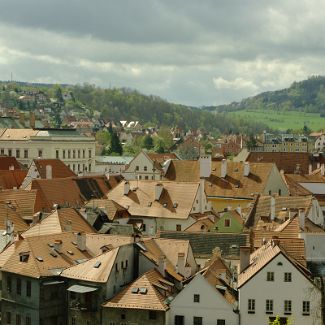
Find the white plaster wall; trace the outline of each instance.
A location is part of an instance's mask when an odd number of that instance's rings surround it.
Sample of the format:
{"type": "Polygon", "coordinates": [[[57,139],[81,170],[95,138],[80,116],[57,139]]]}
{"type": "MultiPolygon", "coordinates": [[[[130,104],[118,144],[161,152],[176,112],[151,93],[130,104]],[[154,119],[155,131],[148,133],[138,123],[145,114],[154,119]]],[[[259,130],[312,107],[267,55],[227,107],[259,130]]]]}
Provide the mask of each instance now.
{"type": "Polygon", "coordinates": [[[269,316],[289,317],[284,314],[284,300],[292,300],[292,313],[291,317],[294,321],[294,325],[322,325],[320,317],[321,311],[321,295],[319,290],[304,276],[281,254],[280,254],[245,284],[239,290],[239,304],[241,325],[263,324],[267,325],[269,316]],[[302,301],[310,301],[311,316],[302,316],[302,301]],[[274,311],[272,316],[265,313],[265,309],[266,299],[273,299],[273,304],[274,311]],[[255,299],[256,310],[255,314],[248,314],[248,299],[255,299]],[[292,282],[284,282],[284,272],[292,272],[292,282]],[[274,272],[274,282],[266,281],[268,271],[274,272]],[[277,265],[278,262],[282,262],[283,266],[277,265]]]}
{"type": "Polygon", "coordinates": [[[303,238],[305,241],[305,249],[306,259],[307,261],[320,262],[325,262],[325,233],[300,233],[300,238],[303,238]]]}
{"type": "Polygon", "coordinates": [[[269,195],[269,191],[271,191],[271,194],[278,194],[280,188],[281,192],[281,196],[288,196],[289,194],[288,188],[283,180],[279,171],[275,164],[274,165],[269,176],[268,180],[263,192],[264,195],[269,195]]]}
{"type": "Polygon", "coordinates": [[[221,294],[212,286],[207,282],[201,274],[197,274],[193,280],[188,284],[184,288],[171,303],[167,318],[167,325],[174,325],[175,315],[184,315],[184,324],[193,324],[193,316],[203,317],[203,325],[216,325],[218,319],[226,319],[226,325],[235,325],[239,324],[239,315],[233,312],[233,306],[227,302],[221,294]],[[200,303],[195,303],[193,299],[195,294],[200,294],[200,303]]]}

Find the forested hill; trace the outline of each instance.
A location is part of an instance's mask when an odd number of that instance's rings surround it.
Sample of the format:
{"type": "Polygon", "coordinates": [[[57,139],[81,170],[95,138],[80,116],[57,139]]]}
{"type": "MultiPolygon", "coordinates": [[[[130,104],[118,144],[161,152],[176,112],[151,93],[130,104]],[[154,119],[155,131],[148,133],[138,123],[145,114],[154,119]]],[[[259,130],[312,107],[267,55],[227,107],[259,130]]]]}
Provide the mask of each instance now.
{"type": "Polygon", "coordinates": [[[319,113],[323,116],[325,116],[325,76],[313,76],[306,80],[299,82],[295,82],[288,88],[276,91],[271,91],[262,93],[256,96],[244,99],[240,102],[232,103],[228,105],[222,105],[215,107],[206,107],[205,109],[209,111],[219,111],[217,112],[235,111],[248,109],[255,110],[260,109],[264,110],[267,109],[281,111],[298,111],[308,113],[319,113]]]}
{"type": "MultiPolygon", "coordinates": [[[[171,103],[159,97],[151,95],[147,96],[135,90],[124,88],[115,88],[105,89],[88,84],[78,85],[60,85],[38,84],[15,82],[0,82],[1,87],[0,92],[0,103],[5,107],[16,107],[23,110],[33,110],[38,108],[37,104],[30,102],[26,105],[18,100],[22,93],[40,91],[47,96],[48,100],[55,99],[62,104],[59,110],[63,110],[67,113],[72,112],[87,112],[87,116],[92,117],[94,112],[99,111],[101,119],[112,120],[116,122],[123,120],[129,121],[134,120],[140,121],[141,125],[158,127],[160,126],[179,127],[185,130],[202,128],[212,133],[247,133],[260,132],[267,128],[264,124],[237,117],[233,117],[223,113],[209,112],[200,108],[190,107],[183,105],[171,103]],[[70,93],[69,100],[63,99],[62,94],[70,93]]],[[[59,117],[60,113],[55,109],[55,114],[59,117]]]]}

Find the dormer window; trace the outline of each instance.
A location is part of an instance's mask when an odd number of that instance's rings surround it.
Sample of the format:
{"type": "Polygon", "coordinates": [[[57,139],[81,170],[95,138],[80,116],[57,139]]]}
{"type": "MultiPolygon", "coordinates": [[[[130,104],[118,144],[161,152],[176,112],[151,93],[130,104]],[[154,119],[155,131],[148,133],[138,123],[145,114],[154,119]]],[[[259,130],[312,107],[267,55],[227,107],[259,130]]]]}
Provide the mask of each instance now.
{"type": "Polygon", "coordinates": [[[24,252],[19,254],[19,258],[20,262],[26,262],[24,263],[28,262],[29,256],[29,252],[24,252]]]}

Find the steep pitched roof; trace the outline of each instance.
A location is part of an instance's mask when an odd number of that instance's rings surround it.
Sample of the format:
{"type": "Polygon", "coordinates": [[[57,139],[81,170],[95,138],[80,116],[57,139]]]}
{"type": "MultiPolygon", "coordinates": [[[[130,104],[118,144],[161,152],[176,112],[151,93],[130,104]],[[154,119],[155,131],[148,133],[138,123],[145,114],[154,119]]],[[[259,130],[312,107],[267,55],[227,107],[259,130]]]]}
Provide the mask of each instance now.
{"type": "Polygon", "coordinates": [[[187,219],[191,212],[199,187],[199,183],[182,183],[163,181],[129,181],[130,189],[128,194],[124,196],[124,183],[122,182],[114,189],[109,194],[109,198],[117,203],[124,208],[128,207],[128,211],[131,216],[143,216],[157,218],[168,218],[187,219]],[[155,188],[157,184],[161,184],[163,190],[159,200],[155,200],[155,188]]]}
{"type": "MultiPolygon", "coordinates": [[[[271,241],[266,244],[262,246],[257,250],[250,256],[250,265],[238,275],[238,289],[242,286],[253,277],[278,255],[281,254],[285,256],[301,273],[309,279],[310,272],[302,265],[285,251],[285,250],[280,244],[273,242],[275,241],[271,241]]],[[[290,248],[290,244],[286,246],[290,248]]]]}
{"type": "Polygon", "coordinates": [[[21,165],[17,160],[15,157],[4,156],[0,156],[0,170],[10,170],[8,169],[14,168],[14,170],[22,170],[21,165]]]}
{"type": "MultiPolygon", "coordinates": [[[[222,162],[218,161],[212,161],[211,166],[211,176],[205,179],[205,191],[208,196],[237,197],[245,197],[252,198],[252,193],[259,193],[263,192],[270,174],[275,165],[271,163],[256,164],[250,164],[250,173],[248,176],[244,176],[244,163],[240,162],[227,161],[227,173],[225,178],[221,178],[221,166],[222,162]]],[[[166,179],[182,182],[199,181],[200,177],[200,162],[192,160],[181,160],[177,161],[173,160],[170,164],[165,175],[166,179]]]]}
{"type": "Polygon", "coordinates": [[[276,163],[278,170],[284,170],[285,173],[294,173],[299,164],[299,170],[303,173],[308,173],[309,167],[310,162],[311,164],[310,154],[306,152],[250,152],[246,160],[247,161],[253,163],[276,163]]]}
{"type": "Polygon", "coordinates": [[[93,177],[75,177],[51,179],[39,179],[33,180],[31,188],[37,190],[37,207],[38,211],[42,210],[51,211],[54,204],[58,204],[62,206],[66,206],[78,207],[84,204],[85,201],[95,198],[101,199],[102,198],[106,198],[106,195],[111,188],[111,186],[105,176],[97,176],[93,177]]]}
{"type": "MultiPolygon", "coordinates": [[[[15,248],[14,252],[10,256],[4,264],[2,268],[2,271],[18,274],[35,278],[57,275],[59,275],[62,270],[86,260],[92,257],[88,252],[79,250],[73,242],[75,241],[75,235],[71,233],[64,233],[60,234],[30,237],[19,240],[13,244],[15,248]],[[62,241],[62,246],[60,252],[54,250],[54,242],[57,240],[62,241]],[[19,261],[22,254],[29,255],[27,261],[23,262],[19,261]]],[[[3,252],[0,256],[7,253],[3,252]]]]}
{"type": "Polygon", "coordinates": [[[27,174],[27,171],[18,169],[16,170],[0,170],[0,188],[3,189],[15,189],[20,188],[27,174]]]}
{"type": "Polygon", "coordinates": [[[159,290],[158,288],[162,286],[166,286],[166,281],[157,270],[151,270],[146,272],[118,294],[107,302],[102,305],[105,308],[120,308],[131,309],[150,310],[165,311],[169,309],[168,305],[164,302],[166,298],[159,290]],[[138,288],[137,292],[133,294],[133,288],[138,288]],[[140,292],[141,288],[143,293],[140,292]]]}
{"type": "Polygon", "coordinates": [[[164,231],[160,231],[158,234],[160,238],[167,238],[183,240],[189,240],[191,246],[195,257],[203,256],[201,257],[211,256],[213,251],[216,247],[220,248],[223,257],[239,257],[240,246],[244,246],[248,245],[249,241],[249,236],[247,233],[235,234],[229,233],[225,234],[221,233],[203,232],[194,232],[164,231]]]}
{"type": "Polygon", "coordinates": [[[99,283],[106,283],[109,277],[115,262],[117,255],[119,251],[119,246],[107,252],[93,258],[85,262],[68,268],[64,270],[60,275],[67,278],[80,280],[99,283]]]}
{"type": "Polygon", "coordinates": [[[13,223],[14,227],[14,232],[22,232],[29,228],[27,224],[22,218],[14,205],[8,204],[4,202],[0,202],[0,229],[6,229],[6,220],[10,220],[13,223]]]}
{"type": "Polygon", "coordinates": [[[49,235],[58,233],[69,232],[71,231],[76,233],[81,232],[91,233],[95,232],[95,231],[84,218],[75,209],[71,208],[62,208],[54,211],[49,215],[34,225],[22,234],[24,238],[33,236],[42,235],[49,235]]]}
{"type": "Polygon", "coordinates": [[[177,155],[174,153],[148,153],[147,151],[147,156],[149,156],[149,157],[152,161],[157,162],[160,164],[162,164],[166,161],[170,159],[178,159],[177,155]]]}
{"type": "Polygon", "coordinates": [[[46,166],[51,166],[52,168],[52,178],[63,178],[76,176],[74,172],[66,165],[60,160],[58,159],[34,159],[33,161],[37,169],[41,179],[46,179],[46,166]]]}
{"type": "Polygon", "coordinates": [[[85,207],[92,208],[98,208],[104,211],[109,219],[113,221],[119,212],[124,212],[128,213],[127,209],[123,207],[113,200],[107,199],[96,199],[89,201],[85,206],[85,207]]]}
{"type": "Polygon", "coordinates": [[[16,210],[23,219],[27,220],[31,220],[36,208],[36,199],[37,191],[35,190],[2,190],[4,191],[0,191],[0,202],[10,202],[15,208],[16,206],[16,210]]]}

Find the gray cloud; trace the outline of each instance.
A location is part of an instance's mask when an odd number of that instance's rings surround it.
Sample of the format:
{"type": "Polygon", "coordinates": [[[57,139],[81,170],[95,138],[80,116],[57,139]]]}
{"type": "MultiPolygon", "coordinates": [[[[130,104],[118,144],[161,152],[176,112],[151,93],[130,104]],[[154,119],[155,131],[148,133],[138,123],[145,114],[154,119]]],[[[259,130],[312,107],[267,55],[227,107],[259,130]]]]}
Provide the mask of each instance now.
{"type": "Polygon", "coordinates": [[[0,8],[0,79],[8,79],[12,71],[16,79],[31,81],[63,83],[75,83],[90,82],[102,86],[124,86],[134,88],[145,93],[158,95],[172,101],[192,105],[209,105],[234,101],[260,92],[289,86],[295,80],[301,80],[313,74],[324,74],[325,26],[323,15],[325,4],[322,0],[287,1],[245,0],[207,0],[203,1],[191,0],[96,0],[92,1],[80,0],[41,0],[2,0],[0,8]]]}

